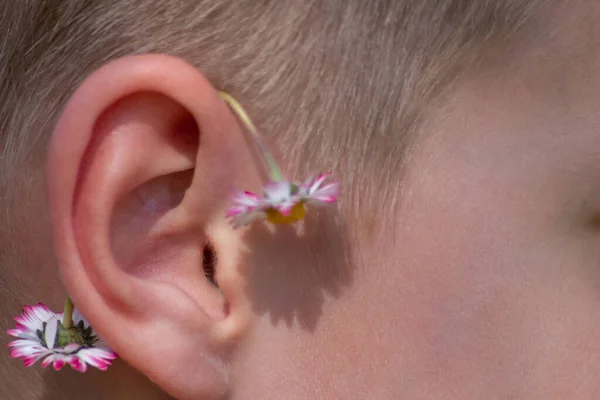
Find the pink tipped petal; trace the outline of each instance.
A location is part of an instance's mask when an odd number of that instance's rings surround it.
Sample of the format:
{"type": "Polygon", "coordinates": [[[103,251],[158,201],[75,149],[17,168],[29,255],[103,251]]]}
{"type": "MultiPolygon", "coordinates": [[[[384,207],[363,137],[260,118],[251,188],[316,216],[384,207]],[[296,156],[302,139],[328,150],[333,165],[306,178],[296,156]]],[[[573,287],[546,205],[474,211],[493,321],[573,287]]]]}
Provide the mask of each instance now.
{"type": "Polygon", "coordinates": [[[11,357],[16,358],[20,358],[40,355],[49,354],[49,350],[39,347],[33,347],[35,346],[27,347],[24,346],[20,347],[16,347],[11,349],[10,353],[11,357]]]}
{"type": "Polygon", "coordinates": [[[252,209],[245,206],[236,206],[238,207],[233,207],[228,210],[225,217],[230,218],[235,217],[241,214],[254,211],[252,209]]]}
{"type": "Polygon", "coordinates": [[[226,217],[231,219],[234,228],[238,228],[242,226],[247,225],[255,220],[262,218],[264,214],[264,208],[263,202],[260,197],[250,192],[240,192],[238,191],[232,196],[233,206],[227,210],[226,217]]]}
{"type": "Polygon", "coordinates": [[[33,357],[25,359],[24,360],[24,364],[26,367],[30,367],[36,363],[37,359],[33,357]]]}
{"type": "Polygon", "coordinates": [[[309,195],[309,200],[313,200],[323,202],[334,202],[339,194],[339,183],[335,182],[336,183],[331,183],[309,195]]]}
{"type": "Polygon", "coordinates": [[[232,208],[226,211],[226,218],[231,218],[236,216],[245,211],[244,210],[243,208],[235,207],[237,208],[232,208]]]}
{"type": "Polygon", "coordinates": [[[278,203],[286,200],[291,198],[291,184],[286,181],[281,181],[277,182],[270,182],[264,186],[264,195],[273,205],[272,201],[278,203]]]}
{"type": "Polygon", "coordinates": [[[23,334],[23,331],[19,329],[10,329],[12,330],[7,330],[7,334],[14,337],[20,337],[21,334],[23,334]]]}
{"type": "Polygon", "coordinates": [[[36,319],[40,321],[45,321],[52,317],[56,316],[56,314],[50,311],[45,305],[41,304],[42,305],[32,306],[30,308],[30,315],[36,319]]]}
{"type": "Polygon", "coordinates": [[[46,328],[44,334],[47,348],[51,350],[54,348],[56,338],[58,331],[58,319],[55,315],[47,323],[46,328]]]}
{"type": "Polygon", "coordinates": [[[99,341],[97,346],[96,346],[92,348],[88,348],[84,349],[86,353],[90,354],[94,356],[103,358],[114,357],[116,358],[116,353],[112,350],[104,345],[101,341],[99,341]]]}
{"type": "Polygon", "coordinates": [[[8,344],[9,347],[20,348],[29,348],[27,347],[36,348],[42,348],[42,345],[38,342],[33,342],[32,344],[32,341],[28,339],[18,339],[14,341],[13,341],[8,344]]]}
{"type": "Polygon", "coordinates": [[[64,351],[67,353],[72,353],[76,351],[82,347],[81,345],[76,343],[72,343],[64,347],[64,351]]]}
{"type": "Polygon", "coordinates": [[[256,201],[259,201],[260,199],[261,198],[257,195],[253,193],[248,191],[244,191],[243,193],[246,197],[256,201]]]}
{"type": "Polygon", "coordinates": [[[25,357],[23,358],[25,366],[28,367],[32,366],[33,365],[39,360],[47,355],[48,354],[42,354],[38,355],[29,357],[25,357]]]}
{"type": "Polygon", "coordinates": [[[13,358],[19,358],[23,357],[24,354],[18,349],[12,349],[10,352],[10,356],[13,358]]]}
{"type": "Polygon", "coordinates": [[[17,321],[16,328],[16,329],[23,330],[21,331],[26,331],[30,329],[26,326],[18,322],[17,321]]]}
{"type": "Polygon", "coordinates": [[[103,351],[105,352],[104,353],[103,358],[110,361],[114,360],[119,357],[118,356],[117,353],[111,350],[107,349],[103,351]]]}
{"type": "Polygon", "coordinates": [[[41,364],[43,368],[45,368],[52,363],[54,358],[51,355],[43,360],[41,364]]]}
{"type": "Polygon", "coordinates": [[[325,174],[320,174],[313,180],[309,183],[305,183],[303,188],[304,190],[301,195],[302,199],[312,204],[331,203],[336,201],[339,194],[339,182],[333,182],[323,186],[324,182],[331,176],[331,173],[323,173],[325,174]]]}
{"type": "Polygon", "coordinates": [[[53,369],[57,371],[61,370],[64,367],[65,363],[63,360],[55,360],[53,363],[53,369]]]}
{"type": "Polygon", "coordinates": [[[331,174],[332,173],[328,173],[324,174],[321,174],[317,176],[317,177],[312,184],[309,189],[309,193],[312,193],[316,191],[321,185],[331,174]]]}
{"type": "Polygon", "coordinates": [[[79,372],[84,373],[87,371],[87,364],[78,359],[79,358],[74,357],[74,358],[68,361],[70,366],[75,370],[79,372]]]}
{"type": "Polygon", "coordinates": [[[110,363],[100,358],[95,357],[91,356],[87,356],[84,360],[85,361],[89,364],[97,368],[105,371],[110,363]]]}
{"type": "Polygon", "coordinates": [[[260,202],[260,197],[255,194],[251,192],[245,191],[247,192],[236,192],[232,197],[232,201],[237,204],[247,207],[257,207],[260,202]]]}
{"type": "Polygon", "coordinates": [[[97,363],[102,363],[107,365],[111,365],[113,359],[109,358],[106,358],[102,356],[99,356],[91,354],[90,356],[90,360],[97,363]]]}
{"type": "Polygon", "coordinates": [[[118,357],[116,353],[113,351],[107,348],[93,348],[95,349],[90,349],[87,351],[95,357],[100,358],[101,358],[105,360],[114,360],[118,357]]]}
{"type": "Polygon", "coordinates": [[[334,197],[322,197],[318,198],[318,200],[324,203],[334,203],[336,200],[336,198],[334,197]]]}
{"type": "Polygon", "coordinates": [[[102,371],[107,371],[107,370],[110,365],[111,364],[105,363],[94,364],[90,363],[90,365],[91,365],[98,369],[102,371]]]}

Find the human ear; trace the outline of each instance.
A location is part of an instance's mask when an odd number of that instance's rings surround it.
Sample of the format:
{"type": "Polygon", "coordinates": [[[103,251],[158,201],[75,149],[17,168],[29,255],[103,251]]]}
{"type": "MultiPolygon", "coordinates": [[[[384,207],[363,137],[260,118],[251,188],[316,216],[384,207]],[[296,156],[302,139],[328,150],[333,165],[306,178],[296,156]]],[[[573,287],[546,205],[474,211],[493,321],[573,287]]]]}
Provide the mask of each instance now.
{"type": "Polygon", "coordinates": [[[218,398],[228,391],[228,359],[232,345],[247,332],[252,316],[244,291],[240,263],[243,246],[237,232],[232,230],[225,219],[228,195],[232,186],[251,185],[260,179],[235,116],[200,72],[181,60],[162,55],[143,55],[117,60],[96,71],[77,89],[63,111],[52,136],[49,158],[49,196],[54,239],[61,275],[69,293],[77,307],[110,346],[123,358],[176,398],[218,398]],[[213,251],[218,260],[215,283],[205,277],[204,264],[214,258],[213,251]]]}

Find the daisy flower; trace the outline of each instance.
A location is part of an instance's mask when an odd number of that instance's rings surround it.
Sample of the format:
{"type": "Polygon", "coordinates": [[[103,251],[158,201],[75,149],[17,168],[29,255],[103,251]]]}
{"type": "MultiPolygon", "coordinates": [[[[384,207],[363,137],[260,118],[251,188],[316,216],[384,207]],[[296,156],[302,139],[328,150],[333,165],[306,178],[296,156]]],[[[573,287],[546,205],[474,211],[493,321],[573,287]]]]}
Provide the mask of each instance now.
{"type": "Polygon", "coordinates": [[[231,107],[250,134],[262,157],[271,180],[264,186],[262,196],[246,191],[236,191],[232,197],[233,206],[228,210],[226,217],[232,219],[232,224],[236,227],[247,225],[254,221],[265,220],[275,224],[284,224],[293,223],[303,219],[307,212],[306,206],[310,204],[317,205],[335,202],[339,193],[339,183],[333,182],[324,185],[325,181],[331,174],[321,174],[314,178],[309,178],[302,184],[286,180],[260,134],[243,108],[233,97],[224,92],[220,92],[221,98],[231,107]]]}
{"type": "Polygon", "coordinates": [[[256,220],[266,220],[275,224],[286,224],[296,222],[304,218],[307,212],[307,204],[321,205],[335,202],[339,193],[339,185],[336,181],[323,185],[330,174],[321,174],[314,178],[309,178],[302,184],[283,180],[270,182],[265,185],[262,197],[250,192],[236,192],[232,198],[233,205],[227,213],[227,217],[232,219],[234,227],[247,225],[256,220]]]}
{"type": "Polygon", "coordinates": [[[21,315],[15,317],[16,328],[6,332],[17,339],[7,345],[12,348],[10,353],[13,358],[22,358],[26,367],[31,366],[42,359],[42,366],[46,367],[51,364],[54,369],[58,371],[68,364],[74,369],[81,372],[86,372],[88,364],[101,370],[106,370],[117,356],[96,334],[90,325],[77,310],[73,311],[72,319],[73,323],[71,328],[64,328],[64,314],[51,311],[45,304],[41,304],[30,306],[25,306],[21,315]]]}

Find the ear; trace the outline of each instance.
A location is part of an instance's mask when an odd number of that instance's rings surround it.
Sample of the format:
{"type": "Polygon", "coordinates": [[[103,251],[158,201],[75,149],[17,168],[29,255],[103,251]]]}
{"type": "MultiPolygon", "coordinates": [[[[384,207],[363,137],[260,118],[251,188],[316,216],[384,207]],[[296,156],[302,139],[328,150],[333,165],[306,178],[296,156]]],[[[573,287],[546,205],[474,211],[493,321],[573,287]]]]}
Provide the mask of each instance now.
{"type": "Polygon", "coordinates": [[[119,355],[172,395],[181,398],[212,398],[227,392],[229,346],[246,333],[252,319],[239,268],[242,247],[238,232],[231,229],[225,218],[225,209],[232,186],[259,186],[259,177],[236,118],[201,73],[181,60],[161,55],[145,55],[121,59],[105,66],[90,76],[74,94],[63,111],[52,137],[49,159],[49,194],[55,246],[64,282],[76,306],[119,355]],[[217,258],[216,287],[210,275],[217,258]]]}

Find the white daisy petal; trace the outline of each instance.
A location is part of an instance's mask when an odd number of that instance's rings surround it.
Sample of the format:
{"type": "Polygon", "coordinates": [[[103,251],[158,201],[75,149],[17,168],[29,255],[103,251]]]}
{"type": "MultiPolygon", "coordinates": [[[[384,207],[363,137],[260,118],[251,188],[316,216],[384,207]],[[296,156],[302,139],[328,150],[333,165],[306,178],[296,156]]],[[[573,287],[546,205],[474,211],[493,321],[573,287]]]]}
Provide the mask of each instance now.
{"type": "Polygon", "coordinates": [[[265,201],[258,196],[250,192],[236,191],[231,198],[234,205],[228,209],[226,213],[226,218],[230,218],[233,226],[236,228],[246,225],[258,219],[264,218],[264,212],[268,206],[265,201]]]}
{"type": "Polygon", "coordinates": [[[23,331],[19,329],[14,329],[7,331],[8,334],[14,337],[25,339],[36,339],[37,335],[33,332],[29,330],[27,331],[23,331]]]}
{"type": "Polygon", "coordinates": [[[22,358],[26,367],[29,367],[35,364],[35,363],[49,354],[51,354],[47,352],[43,353],[41,353],[34,355],[30,357],[19,357],[22,358]]]}
{"type": "Polygon", "coordinates": [[[242,213],[232,218],[232,221],[234,228],[238,228],[242,226],[246,226],[252,222],[257,220],[266,218],[266,213],[262,211],[250,211],[248,212],[242,213]]]}
{"type": "Polygon", "coordinates": [[[35,316],[38,321],[47,321],[47,320],[55,315],[52,311],[48,309],[45,305],[41,303],[37,306],[32,307],[32,312],[35,316]]]}
{"type": "Polygon", "coordinates": [[[46,314],[45,310],[45,306],[41,305],[29,306],[25,306],[22,311],[22,314],[14,318],[17,323],[17,329],[26,332],[35,331],[43,328],[43,323],[50,318],[54,314],[46,314]]]}
{"type": "Polygon", "coordinates": [[[45,332],[45,337],[46,345],[50,351],[53,349],[58,331],[58,319],[56,316],[52,316],[46,323],[45,332]]]}
{"type": "Polygon", "coordinates": [[[335,202],[339,193],[339,183],[335,182],[327,185],[309,195],[308,202],[313,203],[317,202],[320,203],[328,203],[335,202]]]}
{"type": "Polygon", "coordinates": [[[89,347],[85,349],[85,352],[91,356],[98,358],[101,358],[107,360],[113,360],[117,358],[117,356],[115,352],[109,348],[107,347],[89,347]]]}
{"type": "Polygon", "coordinates": [[[327,179],[331,174],[329,173],[318,175],[314,180],[308,180],[303,184],[301,196],[303,200],[311,204],[331,203],[336,201],[339,194],[339,182],[332,182],[322,186],[327,179]]]}
{"type": "Polygon", "coordinates": [[[234,206],[229,209],[226,214],[226,217],[229,218],[235,217],[241,214],[251,211],[248,207],[244,206],[234,206]]]}
{"type": "Polygon", "coordinates": [[[284,181],[280,181],[276,182],[269,182],[264,188],[264,195],[266,200],[272,205],[274,205],[288,201],[292,196],[292,187],[290,182],[284,181]]]}
{"type": "Polygon", "coordinates": [[[92,366],[101,370],[106,370],[111,364],[111,359],[106,358],[100,353],[92,351],[95,349],[82,349],[78,354],[79,359],[92,366]]]}
{"type": "Polygon", "coordinates": [[[83,346],[77,343],[71,343],[73,344],[66,345],[64,348],[64,352],[67,353],[73,353],[80,349],[83,346]]]}
{"type": "Polygon", "coordinates": [[[285,216],[289,215],[294,206],[303,201],[305,194],[302,186],[286,181],[281,181],[279,182],[271,182],[266,185],[264,190],[267,207],[278,211],[285,216]]]}
{"type": "Polygon", "coordinates": [[[40,343],[39,344],[39,339],[37,343],[27,339],[20,339],[9,343],[9,347],[11,347],[15,349],[43,349],[47,350],[47,348],[40,343]]]}
{"type": "Polygon", "coordinates": [[[322,174],[318,175],[316,179],[313,181],[309,188],[309,194],[316,192],[323,182],[332,174],[328,173],[325,173],[327,174],[322,174]]]}
{"type": "Polygon", "coordinates": [[[243,206],[252,208],[253,207],[257,207],[260,203],[260,197],[250,192],[236,192],[232,197],[232,201],[236,204],[243,206]]]}

